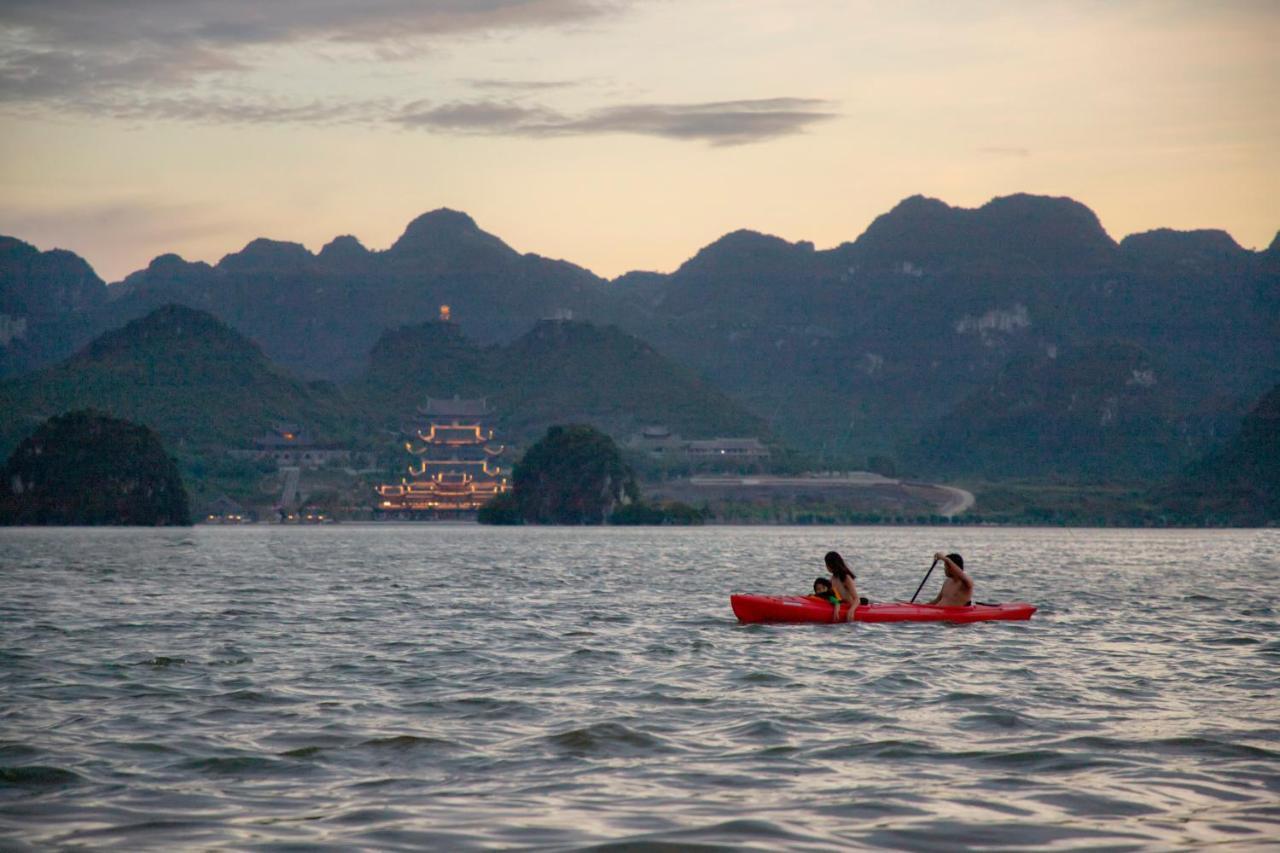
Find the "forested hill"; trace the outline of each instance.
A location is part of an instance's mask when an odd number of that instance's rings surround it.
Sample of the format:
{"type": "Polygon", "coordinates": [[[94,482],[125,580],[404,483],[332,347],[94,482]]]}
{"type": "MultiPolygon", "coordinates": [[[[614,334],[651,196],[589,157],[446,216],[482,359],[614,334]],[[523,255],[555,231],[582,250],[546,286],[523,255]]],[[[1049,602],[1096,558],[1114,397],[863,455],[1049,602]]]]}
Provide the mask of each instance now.
{"type": "Polygon", "coordinates": [[[240,447],[278,422],[306,422],[317,433],[347,437],[357,434],[350,411],[332,383],[306,383],[282,372],[267,361],[257,346],[207,313],[171,304],[96,339],[78,353],[54,367],[0,383],[0,407],[6,414],[0,425],[0,451],[6,452],[43,420],[73,409],[90,408],[156,429],[174,450],[200,450],[212,447],[240,447]]]}
{"type": "Polygon", "coordinates": [[[529,441],[556,423],[592,423],[622,439],[645,425],[663,424],[687,437],[750,436],[768,437],[768,426],[734,401],[683,368],[668,361],[647,344],[613,327],[601,327],[581,321],[545,320],[509,344],[484,347],[469,340],[457,324],[434,321],[385,333],[373,350],[369,372],[350,389],[353,396],[367,402],[368,411],[382,413],[391,427],[413,413],[426,397],[485,396],[499,416],[501,434],[513,441],[529,441]]]}
{"type": "Polygon", "coordinates": [[[1260,524],[1280,522],[1280,383],[1260,399],[1245,417],[1238,433],[1193,465],[1170,486],[1157,491],[1157,499],[1177,518],[1207,520],[1219,523],[1260,524]]]}

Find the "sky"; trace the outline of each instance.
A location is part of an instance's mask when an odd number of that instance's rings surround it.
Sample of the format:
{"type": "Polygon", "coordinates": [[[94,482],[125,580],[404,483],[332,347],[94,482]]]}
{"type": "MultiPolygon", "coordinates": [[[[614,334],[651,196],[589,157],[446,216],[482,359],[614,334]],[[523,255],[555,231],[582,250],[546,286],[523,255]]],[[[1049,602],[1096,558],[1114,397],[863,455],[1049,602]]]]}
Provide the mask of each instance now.
{"type": "Polygon", "coordinates": [[[827,248],[853,239],[903,198],[919,193],[965,208],[1016,192],[1072,197],[1091,207],[1114,238],[1155,228],[1221,228],[1247,248],[1266,248],[1280,228],[1280,6],[1276,0],[1075,0],[862,2],[854,0],[151,0],[0,0],[0,233],[82,255],[110,282],[169,252],[212,263],[258,237],[299,242],[316,252],[336,235],[352,234],[371,249],[386,249],[420,213],[444,206],[463,211],[519,251],[569,260],[610,278],[634,269],[670,271],[724,233],[744,227],[827,248]]]}

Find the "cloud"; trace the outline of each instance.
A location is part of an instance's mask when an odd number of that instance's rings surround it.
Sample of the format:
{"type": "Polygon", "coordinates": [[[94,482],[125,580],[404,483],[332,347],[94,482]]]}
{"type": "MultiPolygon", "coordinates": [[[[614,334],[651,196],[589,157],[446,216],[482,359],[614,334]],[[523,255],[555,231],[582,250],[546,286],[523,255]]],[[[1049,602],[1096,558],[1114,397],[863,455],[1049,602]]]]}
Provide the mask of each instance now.
{"type": "Polygon", "coordinates": [[[324,99],[302,100],[250,93],[238,97],[207,95],[151,96],[124,93],[77,103],[78,111],[89,115],[129,121],[159,120],[222,124],[340,124],[389,125],[449,134],[511,136],[543,138],[621,133],[703,142],[718,146],[750,144],[805,131],[810,125],[836,117],[828,101],[804,98],[779,98],[686,104],[631,104],[603,107],[573,116],[541,105],[526,105],[513,101],[486,100],[435,105],[421,100],[399,105],[390,99],[356,100],[324,99]]]}
{"type": "Polygon", "coordinates": [[[377,100],[368,102],[327,100],[292,101],[288,99],[265,96],[237,99],[213,96],[184,96],[180,97],[124,97],[84,104],[83,111],[90,114],[125,120],[155,119],[204,123],[239,124],[272,124],[297,123],[330,125],[379,122],[392,109],[387,100],[377,100]]]}
{"type": "Polygon", "coordinates": [[[435,129],[448,132],[532,136],[555,136],[626,133],[682,140],[697,140],[716,145],[742,145],[802,132],[810,125],[836,117],[830,102],[818,99],[787,97],[687,104],[631,104],[606,107],[573,117],[542,107],[529,107],[509,102],[487,101],[465,102],[432,107],[415,104],[407,106],[395,120],[406,127],[435,129]]]}
{"type": "Polygon", "coordinates": [[[416,38],[552,27],[586,21],[623,9],[625,0],[360,0],[271,0],[42,0],[6,0],[0,7],[0,101],[39,101],[78,97],[121,88],[187,86],[211,73],[247,68],[253,48],[312,42],[364,45],[384,51],[416,38]]]}
{"type": "Polygon", "coordinates": [[[474,88],[484,90],[499,90],[515,92],[529,92],[568,88],[580,85],[578,81],[549,81],[494,79],[471,79],[464,82],[474,88]]]}
{"type": "Polygon", "coordinates": [[[570,133],[617,132],[642,134],[677,139],[698,139],[720,145],[745,144],[800,132],[812,124],[836,117],[825,100],[804,98],[773,98],[686,105],[640,104],[610,107],[581,118],[565,127],[570,133]]]}
{"type": "Polygon", "coordinates": [[[527,107],[507,102],[480,101],[476,102],[461,102],[440,106],[432,106],[424,102],[417,102],[405,106],[394,120],[407,127],[432,129],[464,133],[534,133],[563,124],[567,119],[558,113],[541,107],[527,107]]]}
{"type": "Polygon", "coordinates": [[[187,85],[210,73],[242,70],[243,66],[230,55],[193,46],[185,51],[166,46],[157,46],[147,51],[86,53],[74,51],[5,46],[0,41],[0,102],[18,103],[61,102],[67,99],[89,98],[109,92],[152,87],[159,83],[166,87],[187,85]]]}
{"type": "Polygon", "coordinates": [[[584,81],[475,78],[465,81],[480,97],[473,101],[429,102],[328,93],[313,97],[276,85],[272,72],[276,49],[299,48],[316,56],[356,49],[365,62],[377,63],[380,57],[420,57],[423,40],[462,34],[484,34],[577,24],[620,12],[640,0],[343,0],[5,0],[0,3],[0,111],[27,113],[47,110],[135,121],[150,119],[215,123],[387,124],[444,133],[540,137],[626,133],[723,145],[741,145],[797,133],[834,116],[827,101],[795,97],[682,104],[624,103],[568,113],[522,100],[537,94],[582,85],[584,81]]]}
{"type": "Polygon", "coordinates": [[[623,8],[624,0],[362,0],[358,3],[342,0],[115,0],[8,0],[0,10],[0,26],[70,47],[108,47],[128,44],[199,43],[209,45],[239,45],[321,40],[371,43],[403,37],[546,27],[590,19],[623,8]]]}

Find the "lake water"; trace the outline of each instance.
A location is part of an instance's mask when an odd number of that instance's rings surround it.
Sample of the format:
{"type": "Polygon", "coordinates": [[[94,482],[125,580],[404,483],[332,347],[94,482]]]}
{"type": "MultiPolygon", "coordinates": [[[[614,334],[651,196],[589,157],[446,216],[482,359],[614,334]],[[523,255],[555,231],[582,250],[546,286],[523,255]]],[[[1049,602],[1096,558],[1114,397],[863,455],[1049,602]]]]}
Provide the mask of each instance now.
{"type": "Polygon", "coordinates": [[[1216,843],[1251,850],[1280,838],[1280,531],[1145,531],[955,528],[544,529],[344,525],[177,530],[0,530],[0,848],[109,847],[120,849],[662,849],[1045,848],[1175,849],[1216,843]],[[910,598],[937,549],[963,552],[982,601],[1029,600],[1042,608],[1028,623],[765,626],[736,624],[728,604],[730,591],[804,594],[831,547],[850,558],[862,592],[877,600],[910,598]]]}

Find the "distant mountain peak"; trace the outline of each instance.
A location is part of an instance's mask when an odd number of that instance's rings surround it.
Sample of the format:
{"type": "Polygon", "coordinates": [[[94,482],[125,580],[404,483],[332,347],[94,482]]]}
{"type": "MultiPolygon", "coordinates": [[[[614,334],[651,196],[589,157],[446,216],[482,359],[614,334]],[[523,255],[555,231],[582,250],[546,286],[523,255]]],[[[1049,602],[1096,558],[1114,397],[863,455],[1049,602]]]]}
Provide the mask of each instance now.
{"type": "MultiPolygon", "coordinates": [[[[193,265],[193,262],[189,262],[176,253],[167,253],[155,257],[147,267],[146,272],[151,273],[166,273],[185,269],[193,265]]],[[[197,261],[194,265],[208,266],[197,261]]]]}
{"type": "Polygon", "coordinates": [[[406,228],[406,233],[417,228],[427,228],[469,230],[480,230],[472,217],[464,212],[445,207],[441,207],[424,213],[412,220],[406,228]]]}
{"type": "Polygon", "coordinates": [[[988,210],[1004,208],[1016,209],[1022,212],[1037,210],[1048,212],[1069,213],[1080,216],[1091,221],[1097,221],[1097,217],[1088,206],[1067,196],[1052,196],[1021,192],[1007,195],[994,197],[977,210],[988,210]]]}
{"type": "Polygon", "coordinates": [[[1224,255],[1240,254],[1246,251],[1226,231],[1215,229],[1204,229],[1181,231],[1168,228],[1161,228],[1126,236],[1120,245],[1122,250],[1176,258],[1208,253],[1224,255]]]}
{"type": "Polygon", "coordinates": [[[740,229],[726,234],[700,250],[680,267],[676,274],[713,269],[724,266],[757,265],[766,260],[791,258],[798,254],[812,254],[815,245],[807,241],[792,243],[778,237],[747,229],[740,229]]]}
{"type": "Polygon", "coordinates": [[[727,234],[705,247],[703,251],[714,249],[718,250],[725,249],[735,250],[740,249],[758,249],[762,248],[775,249],[793,248],[797,246],[812,245],[803,243],[793,244],[779,237],[748,229],[738,229],[727,234]]]}
{"type": "Polygon", "coordinates": [[[317,257],[323,260],[342,260],[364,258],[370,254],[369,250],[355,237],[351,235],[342,235],[334,238],[322,248],[317,257]]]}
{"type": "Polygon", "coordinates": [[[73,361],[97,361],[143,350],[169,354],[193,350],[193,341],[200,341],[224,351],[235,353],[238,358],[253,362],[265,360],[258,346],[207,312],[176,303],[168,303],[147,314],[101,336],[74,357],[73,361]]]}
{"type": "Polygon", "coordinates": [[[1083,258],[1113,254],[1117,244],[1106,231],[1096,213],[1085,204],[1070,198],[1019,193],[1013,195],[994,198],[975,212],[985,218],[987,227],[1024,241],[1034,249],[1049,249],[1061,259],[1073,255],[1083,258]]]}
{"type": "Polygon", "coordinates": [[[132,321],[114,332],[108,332],[107,335],[129,332],[171,331],[181,333],[185,330],[203,331],[208,330],[221,330],[233,335],[237,334],[215,317],[207,312],[177,303],[170,303],[161,306],[144,316],[132,321]]]}
{"type": "Polygon", "coordinates": [[[1015,217],[1053,223],[1059,229],[1071,225],[1093,237],[1101,237],[1111,242],[1096,213],[1086,205],[1069,197],[1017,193],[993,198],[975,212],[1003,222],[1015,217]]]}
{"type": "MultiPolygon", "coordinates": [[[[52,319],[66,313],[92,310],[107,299],[106,285],[85,260],[73,252],[61,249],[43,251],[17,238],[0,236],[0,314],[52,319]]],[[[2,351],[7,339],[0,344],[2,351]]]]}
{"type": "Polygon", "coordinates": [[[485,248],[515,253],[510,247],[497,237],[480,229],[472,218],[465,213],[447,208],[440,208],[421,215],[409,223],[402,235],[389,250],[392,254],[410,254],[439,253],[462,248],[470,249],[485,248]]]}
{"type": "Polygon", "coordinates": [[[224,256],[217,265],[218,269],[233,271],[256,271],[294,269],[314,259],[313,255],[301,244],[292,242],[257,238],[248,243],[240,252],[224,256]]]}
{"type": "Polygon", "coordinates": [[[5,256],[27,258],[34,257],[40,253],[36,247],[20,239],[8,236],[0,235],[0,256],[5,256]]]}
{"type": "Polygon", "coordinates": [[[889,211],[889,215],[897,214],[942,213],[951,212],[954,208],[942,200],[921,194],[914,194],[903,199],[889,211]]]}
{"type": "Polygon", "coordinates": [[[97,279],[98,277],[86,260],[70,250],[56,248],[42,251],[37,247],[17,238],[0,235],[0,265],[15,262],[39,264],[50,270],[56,269],[66,274],[97,279]]]}
{"type": "Polygon", "coordinates": [[[915,239],[917,235],[955,229],[958,222],[958,211],[940,200],[917,194],[904,199],[887,212],[876,217],[855,243],[865,247],[869,245],[893,245],[905,238],[915,239]]]}
{"type": "Polygon", "coordinates": [[[889,212],[876,218],[854,245],[859,250],[893,261],[926,259],[937,263],[949,263],[973,256],[974,252],[984,253],[988,260],[996,254],[1007,260],[1036,260],[1056,266],[1074,266],[1094,263],[1115,250],[1116,245],[1091,209],[1073,199],[1020,193],[991,199],[979,208],[952,207],[938,200],[918,195],[904,199],[889,212]]]}
{"type": "Polygon", "coordinates": [[[116,296],[129,292],[156,287],[171,287],[181,283],[195,281],[207,277],[213,268],[203,261],[188,261],[175,253],[167,253],[155,257],[146,268],[131,273],[113,287],[116,296]]]}

